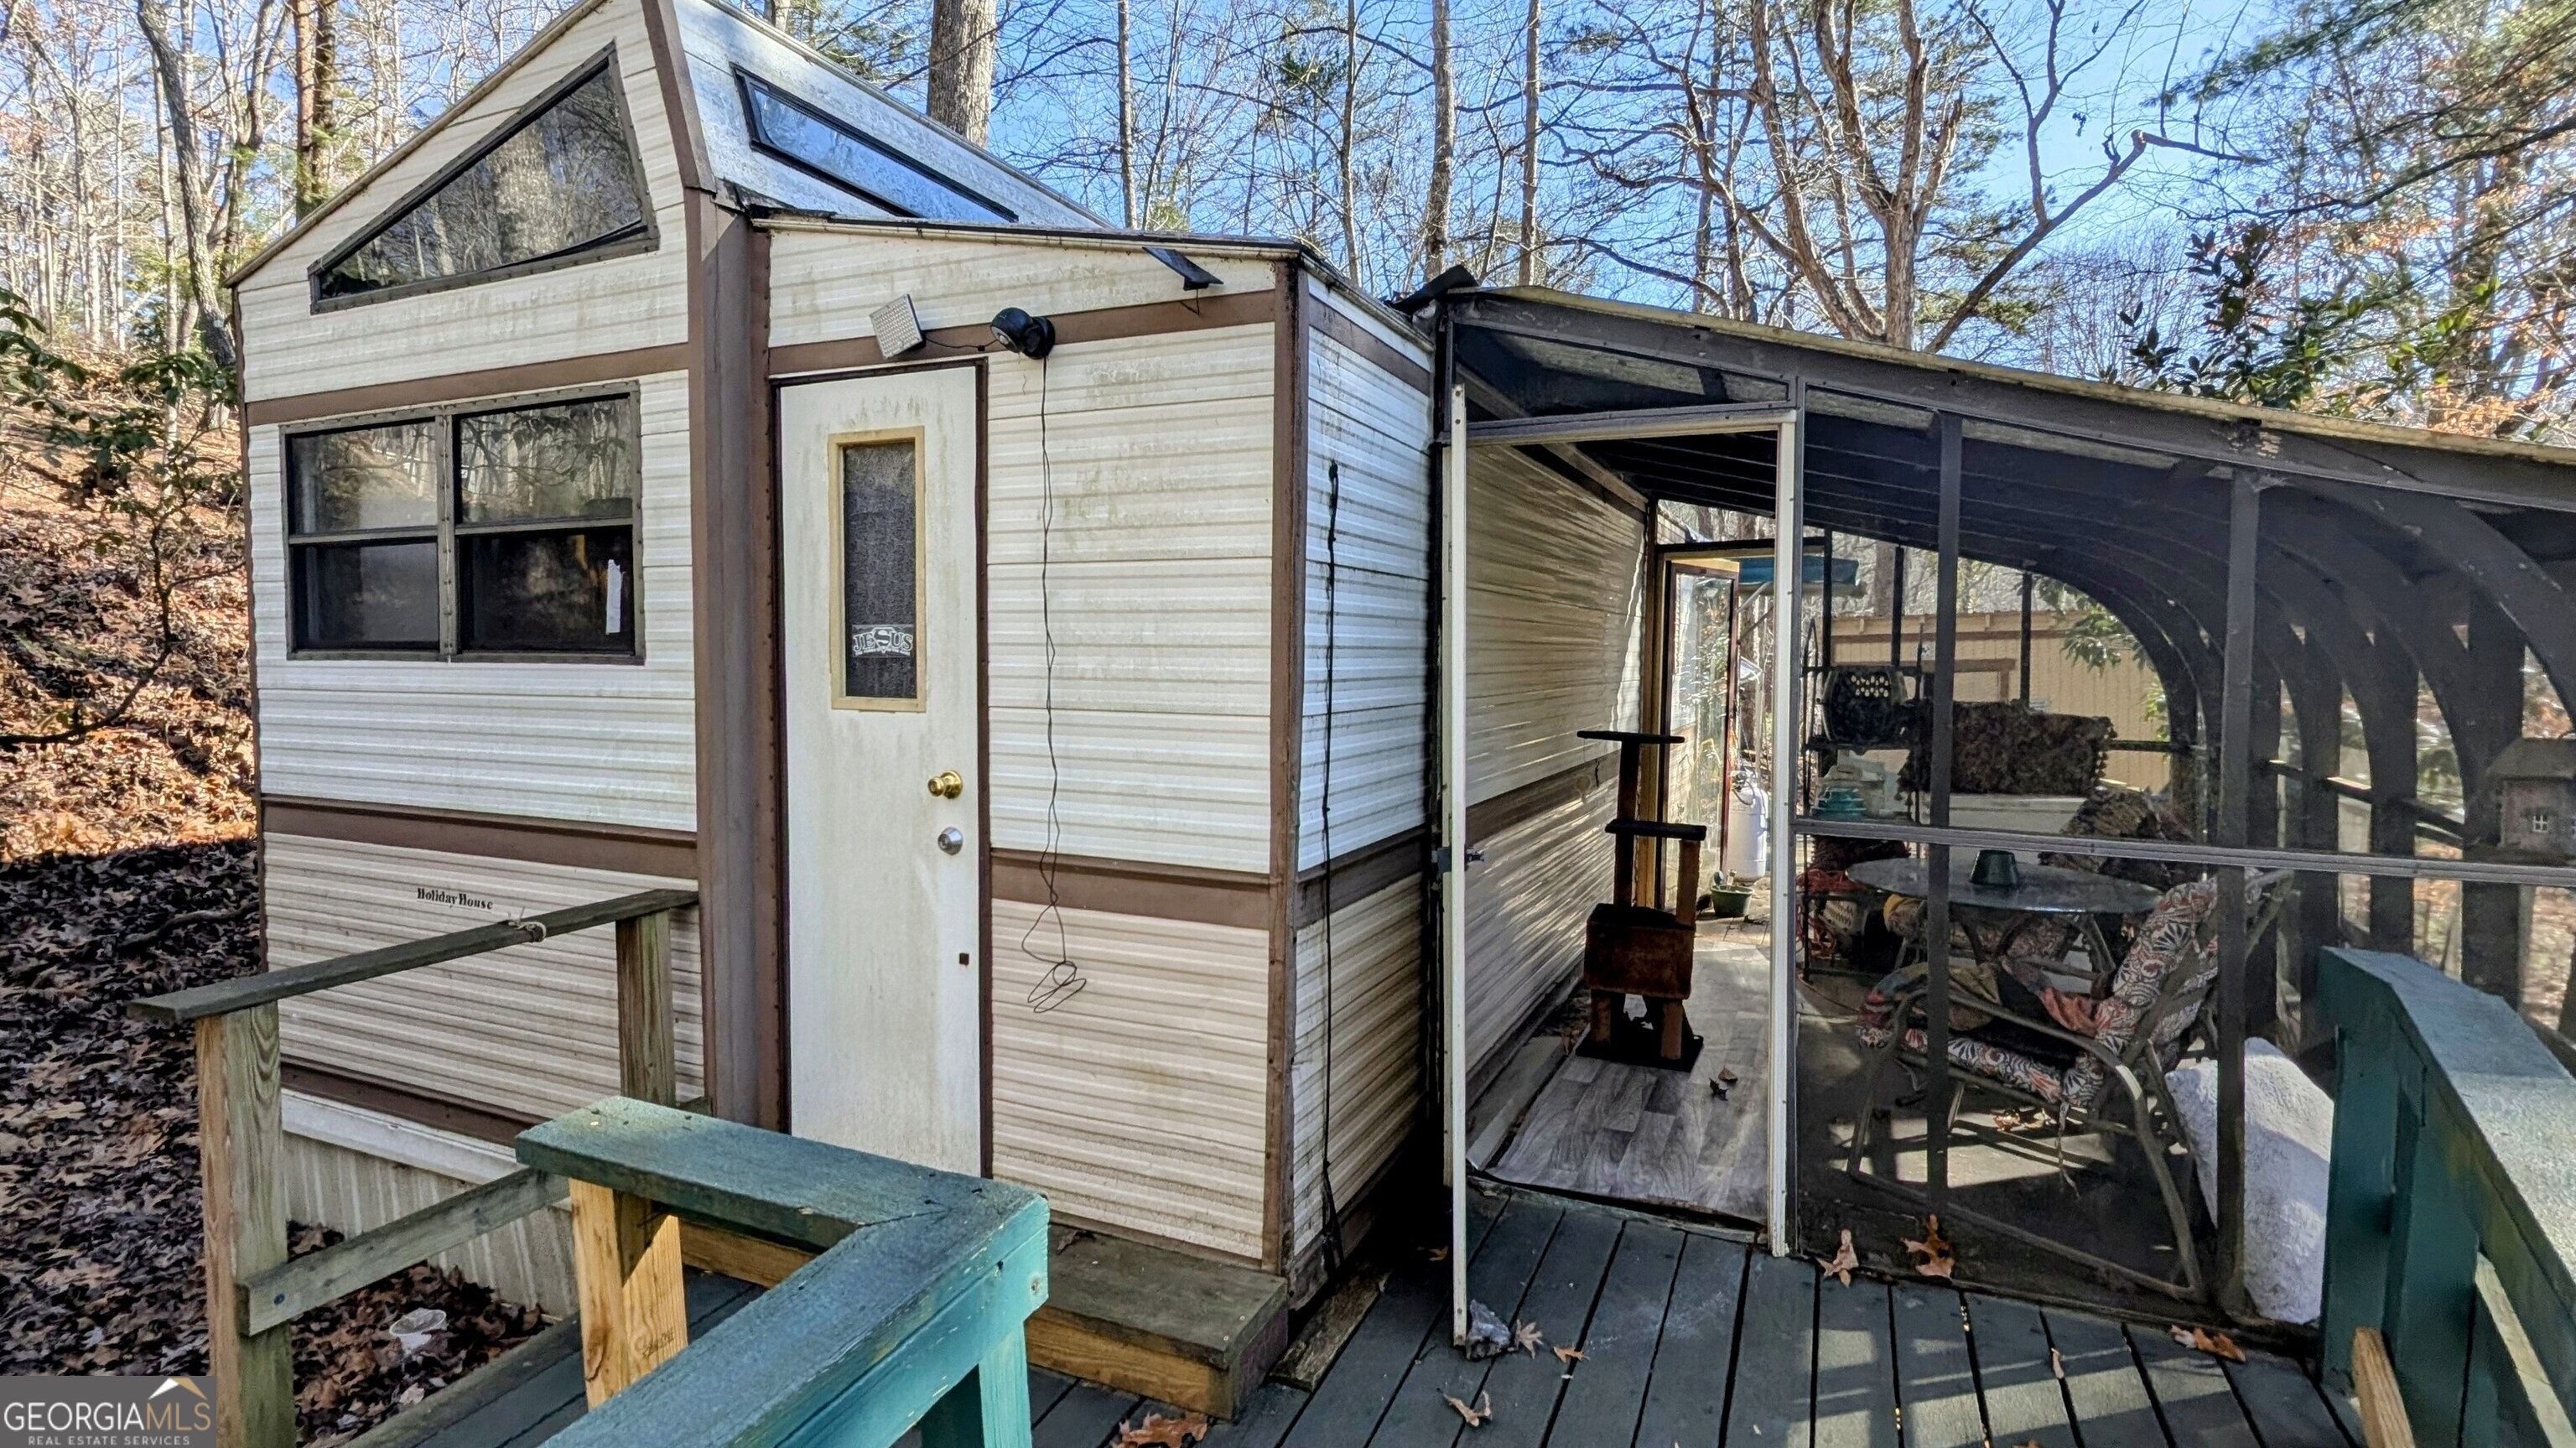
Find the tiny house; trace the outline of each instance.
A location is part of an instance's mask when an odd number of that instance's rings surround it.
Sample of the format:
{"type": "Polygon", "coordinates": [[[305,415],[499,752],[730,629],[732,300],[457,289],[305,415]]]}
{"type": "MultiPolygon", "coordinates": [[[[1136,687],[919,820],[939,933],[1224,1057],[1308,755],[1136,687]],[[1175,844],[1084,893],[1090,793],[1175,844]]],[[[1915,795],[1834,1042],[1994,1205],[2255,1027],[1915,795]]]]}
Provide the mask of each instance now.
{"type": "MultiPolygon", "coordinates": [[[[1126,235],[746,16],[705,0],[591,0],[236,276],[249,456],[268,958],[280,967],[660,885],[698,890],[675,940],[681,1091],[726,1116],[1044,1189],[1058,1218],[1317,1283],[1327,1220],[1352,1224],[1417,1124],[1426,840],[1431,349],[1421,332],[1290,243],[1126,235]]],[[[495,1140],[616,1089],[611,944],[595,931],[290,1003],[283,1022],[295,1216],[357,1230],[501,1166],[495,1140]]],[[[561,1248],[529,1229],[474,1249],[478,1274],[562,1308],[561,1248]]],[[[1533,625],[1589,647],[1628,605],[1626,579],[1533,625]]],[[[1498,791],[1557,776],[1569,762],[1533,740],[1497,770],[1498,791]]],[[[1616,529],[1568,504],[1576,547],[1617,552],[1616,529]]],[[[1524,831],[1573,818],[1555,797],[1523,807],[1524,831]]]]}

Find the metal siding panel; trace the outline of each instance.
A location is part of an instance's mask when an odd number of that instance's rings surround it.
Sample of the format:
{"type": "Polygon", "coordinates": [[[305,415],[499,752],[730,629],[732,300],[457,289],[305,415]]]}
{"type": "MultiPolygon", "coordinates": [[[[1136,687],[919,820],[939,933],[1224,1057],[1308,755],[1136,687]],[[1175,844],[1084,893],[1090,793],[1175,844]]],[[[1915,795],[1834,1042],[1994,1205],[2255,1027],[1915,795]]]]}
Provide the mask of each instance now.
{"type": "Polygon", "coordinates": [[[1603,830],[1615,808],[1615,791],[1607,787],[1524,822],[1480,844],[1486,858],[1468,874],[1467,1059],[1471,1082],[1510,1039],[1510,1033],[1579,971],[1584,945],[1584,921],[1593,906],[1607,897],[1612,859],[1611,839],[1603,830]]]}
{"type": "MultiPolygon", "coordinates": [[[[604,927],[295,998],[280,1006],[281,1038],[286,1059],[517,1115],[551,1118],[618,1090],[614,931],[604,927]]],[[[688,888],[688,881],[271,834],[263,842],[269,968],[295,965],[656,887],[688,888]],[[425,898],[430,890],[450,891],[490,903],[483,909],[425,898]]],[[[682,1098],[702,1090],[697,912],[681,911],[673,932],[671,963],[682,1098]]]]}
{"type": "MultiPolygon", "coordinates": [[[[1337,906],[1332,915],[1332,1134],[1335,1198],[1344,1209],[1400,1147],[1412,1123],[1415,1105],[1422,883],[1416,876],[1357,902],[1337,906]]],[[[1319,920],[1297,936],[1297,1030],[1291,1091],[1294,1104],[1294,1199],[1289,1256],[1293,1257],[1321,1235],[1325,1091],[1324,926],[1319,920]]]]}
{"type": "Polygon", "coordinates": [[[1323,863],[1325,652],[1332,646],[1333,853],[1340,856],[1422,824],[1430,587],[1429,412],[1422,396],[1318,331],[1311,345],[1305,691],[1299,868],[1323,863]],[[1327,638],[1327,556],[1338,562],[1327,638]],[[1331,466],[1341,470],[1338,527],[1333,526],[1331,466]]]}
{"type": "MultiPolygon", "coordinates": [[[[781,231],[772,237],[771,274],[772,345],[874,336],[868,315],[897,295],[910,294],[923,327],[981,326],[1005,305],[1044,314],[1186,300],[1198,294],[1183,292],[1176,274],[1141,251],[1060,244],[1043,237],[974,239],[910,236],[898,231],[860,236],[844,233],[781,231]]],[[[1266,259],[1196,257],[1221,280],[1222,293],[1268,292],[1273,286],[1273,263],[1266,259]]],[[[1150,353],[1173,339],[1144,339],[1150,353]]]]}
{"type": "Polygon", "coordinates": [[[1066,854],[1268,873],[1271,434],[1270,326],[1262,325],[1063,347],[1045,366],[997,365],[990,390],[987,578],[992,836],[997,848],[1045,849],[1050,796],[1060,828],[1055,845],[1066,854]],[[1053,740],[1048,731],[1045,624],[1055,638],[1053,740]],[[1040,599],[1041,504],[1052,491],[1044,598],[1040,599]]]}
{"type": "MultiPolygon", "coordinates": [[[[380,1227],[467,1188],[468,1183],[322,1141],[290,1133],[283,1137],[287,1216],[293,1221],[323,1226],[354,1235],[380,1227]]],[[[508,1301],[533,1305],[558,1318],[576,1310],[568,1214],[559,1207],[518,1219],[459,1248],[428,1259],[435,1267],[459,1269],[467,1279],[491,1288],[508,1301]]]]}
{"type": "Polygon", "coordinates": [[[1639,522],[1551,474],[1512,450],[1481,448],[1471,451],[1469,623],[1469,798],[1479,802],[1571,768],[1603,754],[1605,746],[1576,738],[1579,729],[1634,728],[1637,717],[1643,533],[1639,522]]]}
{"type": "Polygon", "coordinates": [[[685,231],[677,158],[639,4],[604,5],[471,108],[449,117],[446,130],[347,201],[328,222],[268,262],[239,292],[245,398],[254,401],[679,342],[686,338],[685,231]],[[485,140],[506,117],[614,41],[628,110],[659,234],[657,250],[500,281],[468,285],[314,313],[306,267],[368,225],[463,152],[485,140]]]}
{"type": "Polygon", "coordinates": [[[1268,939],[1265,931],[1065,909],[1042,921],[1040,905],[995,900],[992,1027],[993,1172],[998,1177],[1041,1189],[1065,1215],[1249,1258],[1260,1257],[1265,1176],[1268,939]],[[1056,948],[1058,921],[1065,954],[1077,963],[1083,987],[1049,1011],[1029,1004],[1056,948]]]}
{"type": "Polygon", "coordinates": [[[696,812],[692,584],[685,374],[667,373],[643,379],[640,389],[641,487],[636,601],[645,633],[642,664],[297,659],[289,657],[281,430],[255,427],[250,439],[250,544],[263,789],[272,794],[692,831],[696,812]]]}

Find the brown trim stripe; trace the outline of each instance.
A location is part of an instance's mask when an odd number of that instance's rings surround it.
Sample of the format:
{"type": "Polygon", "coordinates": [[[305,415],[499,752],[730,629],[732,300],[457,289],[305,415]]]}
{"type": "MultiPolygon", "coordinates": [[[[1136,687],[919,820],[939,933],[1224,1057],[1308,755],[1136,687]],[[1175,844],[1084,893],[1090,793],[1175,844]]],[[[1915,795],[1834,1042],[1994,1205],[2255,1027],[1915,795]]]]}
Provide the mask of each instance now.
{"type": "MultiPolygon", "coordinates": [[[[1254,324],[1274,320],[1272,292],[1236,292],[1195,300],[1161,302],[1052,314],[1059,346],[1254,324]]],[[[770,376],[775,377],[880,365],[886,361],[873,336],[779,345],[770,349],[770,376]]],[[[927,342],[938,347],[980,349],[991,343],[990,331],[983,325],[932,328],[923,333],[927,342]]]]}
{"type": "MultiPolygon", "coordinates": [[[[1247,929],[1266,929],[1270,923],[1270,879],[1264,874],[1059,855],[1053,861],[1055,902],[1068,908],[1247,929]]],[[[1049,894],[1039,852],[994,847],[991,851],[991,898],[1033,904],[1047,903],[1049,894]]]]}
{"type": "Polygon", "coordinates": [[[487,1142],[506,1145],[541,1118],[519,1116],[348,1075],[337,1071],[288,1061],[280,1065],[281,1088],[487,1142]]]}
{"type": "Polygon", "coordinates": [[[1305,675],[1307,515],[1310,489],[1307,398],[1311,307],[1302,267],[1292,260],[1275,263],[1273,475],[1270,742],[1271,873],[1276,883],[1270,903],[1267,1123],[1268,1182],[1263,1205],[1263,1266],[1283,1271],[1288,1256],[1294,1181],[1295,923],[1296,879],[1301,847],[1305,675]]]}
{"type": "Polygon", "coordinates": [[[688,832],[401,806],[268,796],[261,799],[262,833],[339,841],[690,880],[697,878],[696,837],[688,832]]]}
{"type": "Polygon", "coordinates": [[[1616,753],[1612,753],[1469,805],[1467,825],[1470,845],[1480,843],[1531,819],[1586,796],[1616,781],[1616,753]]]}
{"type": "Polygon", "coordinates": [[[1429,370],[1326,300],[1312,311],[1314,329],[1353,351],[1392,377],[1428,398],[1433,393],[1433,380],[1429,370]]]}
{"type": "Polygon", "coordinates": [[[1430,831],[1417,827],[1386,839],[1354,848],[1329,863],[1310,868],[1299,875],[1291,918],[1293,928],[1301,929],[1321,919],[1324,913],[1323,881],[1328,872],[1332,879],[1332,900],[1335,910],[1345,909],[1422,873],[1429,865],[1430,831]]]}
{"type": "Polygon", "coordinates": [[[688,362],[688,345],[677,343],[628,350],[247,402],[244,413],[250,426],[288,424],[323,418],[440,405],[481,398],[623,380],[684,369],[688,362]]]}

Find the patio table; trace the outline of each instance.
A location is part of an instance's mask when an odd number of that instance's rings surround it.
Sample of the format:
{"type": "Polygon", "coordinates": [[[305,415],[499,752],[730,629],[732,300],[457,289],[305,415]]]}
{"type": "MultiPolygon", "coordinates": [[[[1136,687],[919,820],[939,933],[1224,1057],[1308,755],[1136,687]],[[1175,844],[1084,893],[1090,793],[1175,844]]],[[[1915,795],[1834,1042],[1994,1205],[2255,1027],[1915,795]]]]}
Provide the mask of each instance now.
{"type": "MultiPolygon", "coordinates": [[[[1996,966],[2014,938],[2035,919],[2046,916],[2077,916],[2097,980],[2116,964],[2097,917],[2137,915],[2152,910],[2159,897],[2154,889],[2136,882],[2073,868],[2032,864],[2019,865],[2020,882],[2006,889],[1979,885],[1970,879],[1976,856],[1974,850],[1953,849],[1950,859],[1948,894],[1953,907],[2024,916],[1989,942],[1984,932],[1971,927],[1967,933],[1977,961],[1996,966]]],[[[1844,872],[1854,881],[1901,896],[1920,899],[1929,895],[1931,875],[1928,863],[1920,857],[1869,861],[1851,866],[1844,872]]]]}

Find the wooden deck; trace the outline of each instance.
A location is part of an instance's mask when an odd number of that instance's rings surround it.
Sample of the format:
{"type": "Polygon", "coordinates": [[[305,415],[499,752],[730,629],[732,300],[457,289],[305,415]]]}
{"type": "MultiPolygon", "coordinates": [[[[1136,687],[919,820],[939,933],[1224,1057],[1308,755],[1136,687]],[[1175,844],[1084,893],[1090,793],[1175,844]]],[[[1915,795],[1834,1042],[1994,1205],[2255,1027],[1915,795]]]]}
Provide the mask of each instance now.
{"type": "MultiPolygon", "coordinates": [[[[1822,1279],[1811,1262],[1775,1259],[1719,1235],[1535,1195],[1487,1199],[1477,1221],[1469,1275],[1473,1294],[1511,1321],[1535,1324],[1551,1347],[1470,1363],[1448,1344],[1443,1272],[1427,1262],[1394,1274],[1312,1394],[1275,1381],[1258,1389],[1244,1415],[1208,1436],[1210,1448],[1662,1448],[1876,1448],[2201,1448],[2356,1448],[2331,1404],[2293,1362],[2257,1353],[2241,1366],[2178,1347],[2159,1324],[2134,1325],[1921,1283],[1822,1279]],[[1444,1398],[1491,1406],[1491,1420],[1472,1431],[1444,1398]],[[1580,1350],[1580,1360],[1560,1361],[1554,1344],[1580,1350]]],[[[1102,1448],[1157,1405],[1041,1372],[1030,1378],[1035,1448],[1102,1448]]],[[[479,1415],[427,1440],[444,1448],[533,1445],[580,1413],[579,1366],[530,1379],[507,1416],[479,1415]]],[[[702,1325],[732,1305],[711,1288],[693,1304],[702,1325]]]]}

